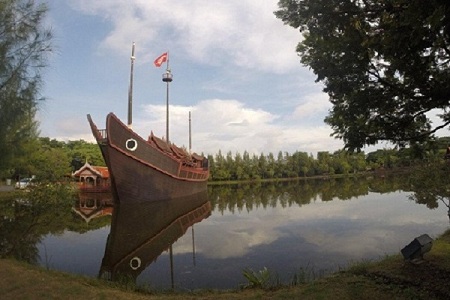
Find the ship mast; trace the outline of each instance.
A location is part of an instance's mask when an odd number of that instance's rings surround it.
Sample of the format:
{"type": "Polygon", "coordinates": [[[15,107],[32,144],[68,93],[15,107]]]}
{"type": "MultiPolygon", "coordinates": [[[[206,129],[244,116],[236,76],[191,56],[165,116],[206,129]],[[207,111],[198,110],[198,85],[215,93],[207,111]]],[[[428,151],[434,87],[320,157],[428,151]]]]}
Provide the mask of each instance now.
{"type": "Polygon", "coordinates": [[[132,126],[132,102],[133,82],[133,75],[135,56],[134,57],[135,49],[135,44],[133,41],[132,48],[131,61],[130,80],[128,95],[128,126],[131,130],[132,126]]]}
{"type": "Polygon", "coordinates": [[[189,111],[189,153],[191,153],[192,146],[191,131],[191,111],[189,111]]]}
{"type": "Polygon", "coordinates": [[[169,139],[169,83],[172,82],[173,78],[171,71],[169,67],[169,56],[167,53],[167,60],[166,71],[162,76],[162,80],[164,83],[165,81],[167,85],[166,90],[166,141],[168,144],[170,140],[169,139]]]}

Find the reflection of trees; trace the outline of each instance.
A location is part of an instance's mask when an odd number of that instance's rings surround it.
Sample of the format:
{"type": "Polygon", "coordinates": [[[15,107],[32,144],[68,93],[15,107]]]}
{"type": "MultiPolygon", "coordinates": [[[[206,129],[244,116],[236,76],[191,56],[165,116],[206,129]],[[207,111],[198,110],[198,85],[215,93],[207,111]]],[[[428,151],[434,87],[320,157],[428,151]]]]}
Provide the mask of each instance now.
{"type": "Polygon", "coordinates": [[[225,185],[215,185],[209,186],[209,198],[215,210],[222,212],[229,211],[233,213],[236,211],[250,211],[255,208],[264,207],[262,208],[279,206],[283,207],[289,207],[293,205],[301,206],[317,200],[328,201],[335,199],[346,200],[363,195],[367,195],[370,191],[385,192],[392,192],[398,190],[409,190],[408,176],[402,175],[403,176],[382,177],[352,177],[332,179],[314,179],[264,183],[225,185]]]}
{"type": "Polygon", "coordinates": [[[374,180],[369,183],[370,189],[371,192],[375,192],[383,194],[384,193],[388,193],[399,190],[406,191],[411,191],[410,176],[412,175],[409,173],[389,173],[391,174],[386,174],[378,180],[374,180]]]}
{"type": "Polygon", "coordinates": [[[450,182],[449,178],[450,172],[450,165],[447,161],[446,163],[440,163],[432,164],[417,169],[411,177],[411,184],[414,194],[410,198],[418,203],[426,205],[429,209],[437,208],[439,204],[438,202],[442,201],[448,208],[450,199],[450,182]]]}
{"type": "Polygon", "coordinates": [[[36,233],[36,231],[39,227],[40,220],[39,216],[33,213],[31,206],[18,199],[8,199],[0,202],[0,207],[2,218],[0,221],[0,257],[13,257],[20,260],[24,260],[31,263],[36,263],[38,252],[35,245],[40,241],[41,235],[36,233]]]}
{"type": "Polygon", "coordinates": [[[86,226],[82,220],[71,212],[71,208],[73,204],[73,194],[66,186],[60,185],[43,187],[39,186],[28,192],[22,192],[3,198],[0,202],[0,257],[11,257],[31,263],[37,263],[39,259],[37,245],[41,240],[42,236],[49,234],[59,234],[70,227],[75,227],[86,226]],[[72,224],[80,224],[75,226],[72,224]]]}

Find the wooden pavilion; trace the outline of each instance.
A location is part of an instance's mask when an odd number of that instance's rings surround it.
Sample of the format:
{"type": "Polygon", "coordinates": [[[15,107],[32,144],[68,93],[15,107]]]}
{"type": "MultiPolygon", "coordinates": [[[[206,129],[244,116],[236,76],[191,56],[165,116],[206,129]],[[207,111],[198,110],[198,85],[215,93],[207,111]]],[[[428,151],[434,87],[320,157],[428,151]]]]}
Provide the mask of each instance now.
{"type": "Polygon", "coordinates": [[[72,177],[76,179],[80,191],[85,192],[106,192],[110,191],[110,178],[108,168],[103,166],[93,166],[87,162],[78,170],[72,173],[72,177]]]}

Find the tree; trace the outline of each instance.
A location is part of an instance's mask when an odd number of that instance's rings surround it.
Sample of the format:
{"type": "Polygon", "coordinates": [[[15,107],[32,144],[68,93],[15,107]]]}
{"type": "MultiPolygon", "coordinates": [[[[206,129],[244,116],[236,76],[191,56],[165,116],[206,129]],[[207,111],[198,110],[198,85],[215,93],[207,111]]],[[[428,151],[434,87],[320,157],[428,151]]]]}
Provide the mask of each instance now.
{"type": "Polygon", "coordinates": [[[46,138],[32,139],[27,143],[23,143],[23,147],[20,149],[25,155],[19,155],[15,161],[15,178],[36,176],[37,181],[61,181],[65,177],[70,176],[72,171],[71,164],[70,152],[65,142],[60,142],[46,138]]]}
{"type": "Polygon", "coordinates": [[[353,150],[385,140],[400,144],[424,141],[438,130],[450,124],[450,19],[450,3],[446,0],[390,0],[384,1],[364,0],[280,0],[275,15],[285,23],[299,29],[303,34],[303,39],[298,45],[297,50],[303,64],[310,67],[325,86],[324,90],[329,96],[333,107],[325,120],[333,129],[333,136],[343,139],[346,148],[353,150]],[[428,114],[434,109],[440,109],[442,124],[433,125],[428,114]]]}
{"type": "Polygon", "coordinates": [[[226,167],[226,161],[220,150],[219,151],[215,156],[214,162],[215,167],[214,172],[214,180],[228,180],[230,179],[230,175],[229,171],[226,167]]]}
{"type": "Polygon", "coordinates": [[[0,0],[0,170],[11,169],[15,161],[18,157],[19,151],[23,144],[37,137],[37,124],[35,120],[35,114],[37,110],[39,101],[39,92],[42,82],[41,71],[46,66],[47,56],[51,51],[51,31],[43,28],[43,20],[47,11],[46,4],[36,4],[31,0],[0,0]]]}
{"type": "Polygon", "coordinates": [[[339,150],[341,151],[337,151],[333,154],[332,165],[337,175],[338,174],[344,174],[346,175],[351,171],[352,167],[350,163],[349,162],[351,156],[347,151],[339,150]]]}
{"type": "Polygon", "coordinates": [[[86,162],[86,161],[92,165],[97,166],[106,166],[103,157],[99,148],[96,143],[89,143],[83,140],[76,141],[68,141],[67,146],[70,150],[70,154],[72,161],[71,163],[72,167],[72,171],[75,171],[82,167],[86,162]]]}
{"type": "Polygon", "coordinates": [[[234,160],[235,168],[234,166],[235,174],[235,178],[232,179],[239,180],[245,178],[243,162],[242,158],[239,152],[236,152],[234,160]]]}
{"type": "Polygon", "coordinates": [[[275,172],[275,178],[283,178],[284,176],[284,171],[287,163],[284,158],[283,155],[282,151],[279,151],[277,156],[275,172]]]}
{"type": "Polygon", "coordinates": [[[71,172],[70,161],[69,157],[68,152],[61,148],[54,148],[42,147],[40,151],[35,151],[33,158],[32,165],[35,169],[34,173],[39,181],[57,182],[63,180],[63,177],[70,178],[71,172]]]}
{"type": "Polygon", "coordinates": [[[333,169],[331,167],[331,157],[328,151],[319,151],[317,154],[317,159],[318,163],[317,167],[318,169],[317,171],[318,175],[331,174],[335,173],[333,172],[329,169],[333,169]]]}

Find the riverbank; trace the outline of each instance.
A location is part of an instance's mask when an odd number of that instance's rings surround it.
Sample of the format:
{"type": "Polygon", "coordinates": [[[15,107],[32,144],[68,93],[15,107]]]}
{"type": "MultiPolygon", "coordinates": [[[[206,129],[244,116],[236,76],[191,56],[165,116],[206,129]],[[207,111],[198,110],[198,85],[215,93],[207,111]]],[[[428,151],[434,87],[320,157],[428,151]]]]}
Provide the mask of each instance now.
{"type": "Polygon", "coordinates": [[[0,259],[0,294],[3,299],[102,299],[112,298],[117,299],[301,299],[384,299],[388,298],[399,299],[448,299],[450,294],[450,229],[440,237],[434,241],[431,251],[425,255],[425,262],[417,265],[405,262],[400,254],[387,257],[377,262],[361,262],[348,269],[310,283],[302,283],[292,286],[273,287],[269,289],[250,288],[234,291],[193,291],[180,293],[148,290],[131,286],[126,286],[86,277],[51,271],[9,259],[0,259]]]}

